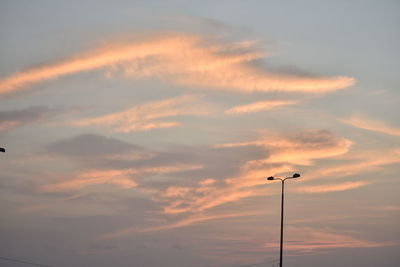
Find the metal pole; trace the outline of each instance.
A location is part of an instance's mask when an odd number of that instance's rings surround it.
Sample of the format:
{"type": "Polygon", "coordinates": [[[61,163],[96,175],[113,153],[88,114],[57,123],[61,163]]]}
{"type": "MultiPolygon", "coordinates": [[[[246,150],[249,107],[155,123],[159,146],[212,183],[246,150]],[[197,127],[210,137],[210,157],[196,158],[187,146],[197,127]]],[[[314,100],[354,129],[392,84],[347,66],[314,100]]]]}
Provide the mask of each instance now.
{"type": "Polygon", "coordinates": [[[283,265],[283,223],[284,205],[284,180],[285,179],[281,180],[282,184],[281,195],[281,225],[280,242],[280,267],[284,266],[283,265]]]}
{"type": "Polygon", "coordinates": [[[300,176],[300,174],[299,173],[295,173],[290,177],[283,178],[275,177],[271,176],[266,178],[269,181],[276,180],[280,180],[282,184],[281,185],[281,224],[280,243],[280,262],[279,266],[282,267],[283,265],[283,236],[284,216],[284,181],[287,179],[299,178],[300,176]]]}

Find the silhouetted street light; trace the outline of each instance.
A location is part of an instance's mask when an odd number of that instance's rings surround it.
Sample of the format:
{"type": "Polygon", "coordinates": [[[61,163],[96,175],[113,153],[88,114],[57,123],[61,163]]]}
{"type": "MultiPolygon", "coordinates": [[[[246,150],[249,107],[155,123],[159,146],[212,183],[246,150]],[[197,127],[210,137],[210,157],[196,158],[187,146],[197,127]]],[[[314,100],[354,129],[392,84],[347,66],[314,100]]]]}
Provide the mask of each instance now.
{"type": "Polygon", "coordinates": [[[5,152],[5,148],[1,148],[0,146],[0,152],[5,152]]]}
{"type": "Polygon", "coordinates": [[[281,182],[281,223],[280,242],[280,265],[278,266],[282,267],[283,265],[283,223],[284,205],[284,184],[285,180],[289,179],[298,178],[300,177],[300,174],[296,173],[294,173],[293,176],[284,178],[272,177],[272,176],[267,178],[268,181],[276,180],[280,180],[281,182]]]}

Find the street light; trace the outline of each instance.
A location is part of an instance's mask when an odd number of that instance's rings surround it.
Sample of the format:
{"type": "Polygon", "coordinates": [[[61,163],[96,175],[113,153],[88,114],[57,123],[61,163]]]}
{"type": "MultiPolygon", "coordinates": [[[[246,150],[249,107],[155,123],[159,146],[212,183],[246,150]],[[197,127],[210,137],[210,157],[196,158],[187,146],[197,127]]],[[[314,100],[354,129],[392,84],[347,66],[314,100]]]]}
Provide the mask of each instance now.
{"type": "Polygon", "coordinates": [[[280,242],[280,263],[279,267],[282,267],[283,265],[283,224],[284,204],[284,184],[285,180],[290,179],[299,178],[300,176],[300,174],[299,173],[295,173],[290,177],[282,178],[274,177],[272,176],[267,178],[268,181],[276,180],[280,180],[281,182],[281,223],[280,242]]]}
{"type": "Polygon", "coordinates": [[[5,152],[5,148],[0,147],[0,152],[5,152]]]}

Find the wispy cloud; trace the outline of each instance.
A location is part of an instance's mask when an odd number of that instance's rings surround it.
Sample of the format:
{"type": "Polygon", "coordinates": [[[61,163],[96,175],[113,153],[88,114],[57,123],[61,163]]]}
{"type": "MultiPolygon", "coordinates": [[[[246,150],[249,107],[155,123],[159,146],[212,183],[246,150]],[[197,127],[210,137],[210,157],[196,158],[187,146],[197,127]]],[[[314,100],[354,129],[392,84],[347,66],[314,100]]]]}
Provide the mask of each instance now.
{"type": "Polygon", "coordinates": [[[269,110],[278,107],[297,104],[298,102],[299,101],[279,100],[270,100],[268,101],[260,101],[251,103],[246,105],[236,106],[225,111],[225,114],[232,115],[242,114],[247,113],[252,113],[259,112],[265,110],[269,110]]]}
{"type": "Polygon", "coordinates": [[[164,213],[171,214],[175,214],[191,212],[202,212],[227,203],[239,201],[244,198],[252,197],[260,195],[268,195],[265,191],[253,187],[265,183],[265,178],[267,174],[272,174],[272,175],[292,170],[290,165],[284,165],[282,166],[271,166],[249,172],[248,169],[242,169],[239,174],[235,177],[225,179],[222,184],[209,183],[205,182],[209,179],[202,180],[199,184],[177,190],[177,188],[168,188],[166,193],[160,195],[160,200],[166,203],[164,209],[164,213]],[[176,194],[171,194],[172,191],[176,194]]]}
{"type": "Polygon", "coordinates": [[[57,110],[53,109],[43,106],[34,106],[36,107],[31,107],[24,109],[18,110],[4,111],[0,111],[0,132],[7,131],[17,127],[19,127],[36,122],[41,121],[48,119],[53,115],[61,113],[61,110],[57,110]]]}
{"type": "Polygon", "coordinates": [[[344,191],[353,189],[365,186],[370,184],[370,182],[364,181],[357,181],[355,182],[347,182],[336,184],[329,184],[313,186],[305,186],[297,188],[296,191],[304,193],[323,193],[340,191],[344,191]]]}
{"type": "Polygon", "coordinates": [[[122,158],[120,157],[129,158],[144,158],[152,156],[149,152],[145,152],[143,148],[114,138],[93,134],[84,134],[53,142],[46,146],[45,153],[54,156],[59,156],[77,159],[81,162],[83,157],[86,161],[88,160],[98,158],[122,158]]]}
{"type": "Polygon", "coordinates": [[[254,145],[264,147],[267,149],[270,155],[267,159],[263,160],[264,163],[288,163],[300,165],[313,165],[313,159],[328,158],[344,154],[348,152],[352,143],[350,140],[336,136],[330,132],[321,130],[323,131],[309,131],[288,135],[271,135],[263,137],[255,141],[232,143],[220,144],[215,147],[225,147],[248,146],[254,145]]]}
{"type": "MultiPolygon", "coordinates": [[[[361,240],[345,234],[337,232],[327,230],[323,230],[315,229],[307,227],[298,227],[288,226],[287,229],[288,235],[296,237],[290,239],[286,241],[286,248],[291,251],[303,251],[303,252],[316,250],[321,249],[348,248],[361,248],[390,246],[395,245],[393,242],[372,242],[361,240]]],[[[268,243],[263,246],[265,248],[277,248],[276,244],[272,243],[268,243]]]]}
{"type": "Polygon", "coordinates": [[[259,215],[263,213],[259,212],[230,213],[226,214],[210,215],[204,215],[202,214],[194,216],[184,218],[175,222],[169,223],[160,226],[142,227],[144,228],[136,227],[130,227],[126,228],[107,234],[101,236],[101,238],[108,239],[118,238],[121,237],[136,233],[153,232],[178,228],[184,227],[203,222],[213,220],[223,219],[230,218],[246,216],[250,216],[259,215]]]}
{"type": "Polygon", "coordinates": [[[358,114],[354,114],[348,119],[342,119],[341,121],[354,127],[355,127],[366,130],[373,131],[395,136],[400,136],[400,129],[388,125],[383,121],[378,120],[364,117],[358,114]]]}
{"type": "Polygon", "coordinates": [[[175,214],[199,211],[204,211],[230,202],[234,202],[245,198],[269,194],[264,190],[260,190],[257,186],[264,183],[267,176],[290,172],[294,170],[294,165],[312,165],[314,159],[319,159],[333,157],[347,153],[351,142],[346,139],[340,138],[327,131],[311,131],[307,132],[283,136],[271,136],[255,141],[224,144],[215,146],[218,148],[223,148],[239,146],[261,146],[265,148],[266,154],[266,159],[254,160],[248,160],[241,167],[239,171],[235,176],[226,178],[221,182],[209,182],[210,177],[192,186],[180,188],[174,187],[168,188],[165,194],[161,194],[160,197],[164,202],[168,203],[164,208],[164,212],[170,214],[175,214]]]}
{"type": "Polygon", "coordinates": [[[81,119],[73,122],[72,124],[78,126],[88,126],[92,125],[111,126],[115,131],[122,132],[144,131],[157,128],[167,128],[179,126],[180,122],[170,121],[160,121],[159,119],[174,117],[181,115],[203,115],[208,113],[206,107],[198,102],[200,96],[188,95],[183,95],[178,97],[145,103],[123,111],[110,114],[101,117],[81,119]]]}
{"type": "Polygon", "coordinates": [[[106,171],[93,171],[84,173],[75,178],[51,184],[45,185],[40,188],[42,192],[60,192],[76,190],[92,185],[101,184],[114,184],[119,186],[123,188],[127,188],[136,187],[137,183],[130,178],[131,170],[110,170],[106,171]]]}
{"type": "Polygon", "coordinates": [[[78,175],[76,178],[68,179],[53,183],[41,186],[40,190],[44,192],[61,192],[78,190],[92,185],[105,184],[113,184],[118,186],[121,188],[131,188],[139,185],[133,180],[135,176],[142,175],[149,175],[169,173],[197,169],[201,168],[203,166],[194,165],[178,164],[176,165],[140,168],[123,169],[113,170],[101,170],[87,171],[78,175]]]}
{"type": "Polygon", "coordinates": [[[138,78],[145,77],[154,77],[177,84],[186,86],[245,92],[268,92],[273,91],[323,93],[348,87],[354,83],[355,79],[343,76],[335,77],[314,77],[272,72],[251,63],[265,57],[265,53],[251,41],[246,41],[234,43],[228,43],[205,36],[185,34],[170,34],[162,33],[157,35],[143,37],[131,42],[113,44],[58,62],[47,64],[16,73],[0,80],[0,95],[4,95],[18,92],[37,83],[59,78],[63,76],[100,69],[120,70],[130,77],[138,78]]]}
{"type": "Polygon", "coordinates": [[[310,173],[307,173],[305,179],[312,179],[331,178],[344,177],[352,175],[379,170],[386,165],[398,163],[400,162],[400,149],[389,149],[391,150],[361,152],[357,154],[352,155],[349,159],[352,163],[339,164],[314,170],[310,173]]]}

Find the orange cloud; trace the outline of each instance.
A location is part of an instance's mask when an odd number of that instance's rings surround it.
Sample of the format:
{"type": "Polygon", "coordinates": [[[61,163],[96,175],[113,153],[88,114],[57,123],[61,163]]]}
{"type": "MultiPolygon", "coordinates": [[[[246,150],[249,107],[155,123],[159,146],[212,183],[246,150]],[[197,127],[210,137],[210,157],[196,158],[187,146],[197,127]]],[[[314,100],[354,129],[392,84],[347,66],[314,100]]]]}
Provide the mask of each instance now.
{"type": "Polygon", "coordinates": [[[0,111],[0,132],[7,131],[11,130],[11,129],[31,124],[35,122],[41,122],[46,121],[53,116],[57,116],[63,113],[64,111],[60,109],[52,109],[45,106],[33,106],[23,109],[12,110],[6,111],[0,111]]]}
{"type": "Polygon", "coordinates": [[[344,191],[361,187],[368,185],[371,182],[362,181],[359,181],[355,182],[348,182],[337,184],[331,184],[315,186],[308,186],[297,188],[298,193],[299,192],[306,193],[324,193],[329,192],[344,191]]]}
{"type": "Polygon", "coordinates": [[[75,190],[92,185],[99,184],[114,184],[118,185],[123,188],[127,188],[136,187],[137,183],[130,179],[129,178],[130,170],[110,170],[108,171],[93,171],[84,173],[80,175],[76,178],[52,184],[46,185],[41,187],[41,190],[47,192],[59,192],[75,190]]]}
{"type": "Polygon", "coordinates": [[[187,192],[191,191],[191,188],[185,187],[178,187],[172,186],[171,188],[170,186],[164,194],[165,197],[171,197],[184,196],[187,192]]]}
{"type": "Polygon", "coordinates": [[[113,184],[118,186],[122,188],[130,188],[135,187],[139,184],[132,180],[132,176],[142,174],[146,174],[146,175],[167,173],[183,171],[188,170],[198,169],[203,166],[195,165],[177,164],[179,165],[164,166],[149,168],[126,169],[120,170],[90,171],[83,173],[79,175],[75,178],[62,181],[55,183],[42,186],[40,189],[45,192],[62,192],[66,191],[77,190],[89,186],[99,184],[113,184]]]}
{"type": "Polygon", "coordinates": [[[224,90],[233,90],[243,92],[268,92],[273,91],[322,93],[345,88],[354,84],[355,79],[341,76],[337,77],[306,77],[281,73],[273,73],[255,65],[249,64],[253,61],[261,59],[266,55],[251,42],[247,41],[235,43],[226,43],[203,36],[186,34],[160,34],[123,44],[116,44],[89,52],[63,61],[49,64],[16,73],[0,80],[0,96],[20,91],[35,84],[45,81],[59,78],[63,76],[100,69],[120,70],[127,75],[135,78],[148,77],[154,77],[174,83],[187,86],[219,89],[224,90]]]}
{"type": "Polygon", "coordinates": [[[34,68],[14,74],[0,81],[0,95],[10,93],[43,81],[59,78],[59,77],[80,72],[89,71],[106,67],[111,67],[122,63],[141,59],[151,55],[162,54],[175,49],[183,49],[184,46],[190,46],[194,44],[199,37],[191,36],[176,35],[176,36],[149,38],[129,44],[116,44],[101,48],[95,50],[67,60],[34,68]]]}
{"type": "Polygon", "coordinates": [[[210,178],[206,178],[208,179],[205,179],[199,182],[199,184],[205,186],[214,184],[216,181],[217,180],[210,178]]]}
{"type": "Polygon", "coordinates": [[[162,201],[167,204],[164,208],[164,213],[171,214],[175,214],[188,212],[203,211],[231,202],[238,201],[245,198],[268,194],[263,190],[255,187],[266,183],[266,177],[291,172],[295,169],[293,165],[311,165],[313,159],[327,158],[341,155],[347,153],[351,144],[349,140],[338,137],[326,131],[309,131],[307,132],[284,136],[271,135],[255,141],[224,144],[215,146],[220,147],[249,146],[253,145],[265,147],[269,154],[267,159],[255,160],[248,161],[240,168],[240,172],[234,177],[227,178],[222,183],[210,183],[202,181],[192,187],[185,187],[184,190],[180,189],[179,193],[171,194],[171,192],[177,192],[176,188],[167,189],[168,194],[160,196],[162,201]]]}
{"type": "Polygon", "coordinates": [[[15,120],[16,121],[8,121],[0,122],[0,132],[9,130],[13,128],[15,128],[19,126],[24,124],[24,122],[15,120]]]}
{"type": "Polygon", "coordinates": [[[262,184],[265,184],[265,178],[269,175],[273,175],[292,170],[292,167],[288,165],[282,165],[284,166],[259,168],[254,170],[250,170],[245,167],[242,168],[240,173],[235,177],[225,179],[225,185],[223,186],[212,183],[206,183],[202,182],[192,187],[187,187],[183,190],[179,190],[179,194],[167,194],[170,192],[176,192],[176,187],[167,188],[166,194],[161,195],[161,200],[167,203],[163,211],[168,214],[175,214],[189,212],[198,212],[203,211],[231,202],[239,201],[244,198],[267,194],[264,190],[260,190],[252,187],[262,184]]]}
{"type": "Polygon", "coordinates": [[[204,106],[196,103],[199,98],[198,96],[188,95],[183,95],[178,97],[157,101],[149,102],[126,110],[95,118],[91,118],[81,119],[73,122],[73,125],[80,126],[98,125],[105,126],[113,126],[116,131],[121,132],[144,131],[156,128],[167,128],[180,125],[180,122],[173,122],[157,121],[157,119],[173,117],[180,115],[202,115],[208,113],[204,106]]]}
{"type": "Polygon", "coordinates": [[[316,179],[336,177],[343,177],[357,174],[367,172],[375,171],[388,164],[400,163],[400,149],[391,149],[393,150],[379,151],[374,151],[362,152],[358,154],[353,155],[351,160],[356,161],[349,164],[343,164],[330,167],[325,167],[321,169],[314,170],[310,173],[306,173],[305,179],[316,179]]]}
{"type": "Polygon", "coordinates": [[[319,159],[332,157],[342,155],[348,152],[352,143],[350,140],[338,137],[327,131],[308,131],[306,132],[285,136],[275,135],[266,136],[255,141],[221,144],[214,147],[233,147],[248,146],[252,145],[264,147],[267,149],[270,155],[267,159],[261,161],[261,163],[289,163],[299,165],[313,165],[313,159],[319,159]]]}
{"type": "MultiPolygon", "coordinates": [[[[395,245],[393,242],[382,242],[380,243],[367,241],[358,239],[351,236],[329,231],[324,231],[307,227],[301,228],[289,226],[287,229],[287,236],[291,236],[291,238],[288,238],[286,242],[285,249],[293,251],[312,251],[318,249],[345,248],[379,247],[395,245]]],[[[278,249],[276,243],[268,243],[262,246],[265,248],[274,248],[278,249]]]]}
{"type": "Polygon", "coordinates": [[[265,110],[273,109],[274,108],[289,105],[293,105],[298,103],[298,101],[290,101],[274,100],[270,100],[268,101],[262,101],[256,102],[246,105],[237,106],[229,109],[225,111],[225,114],[232,115],[234,115],[246,113],[253,113],[265,110]]]}
{"type": "Polygon", "coordinates": [[[392,127],[386,124],[385,122],[373,119],[363,117],[363,116],[355,114],[354,114],[348,119],[342,119],[341,121],[354,127],[366,130],[373,131],[395,136],[400,136],[400,129],[392,127]]]}
{"type": "Polygon", "coordinates": [[[120,230],[101,236],[101,238],[108,239],[112,239],[121,237],[136,233],[153,232],[178,228],[189,226],[198,223],[211,220],[215,220],[229,218],[247,216],[251,216],[263,214],[260,212],[248,212],[246,213],[235,213],[215,215],[202,215],[204,214],[188,217],[183,219],[176,222],[164,224],[165,225],[141,228],[137,227],[131,227],[120,230]]]}

